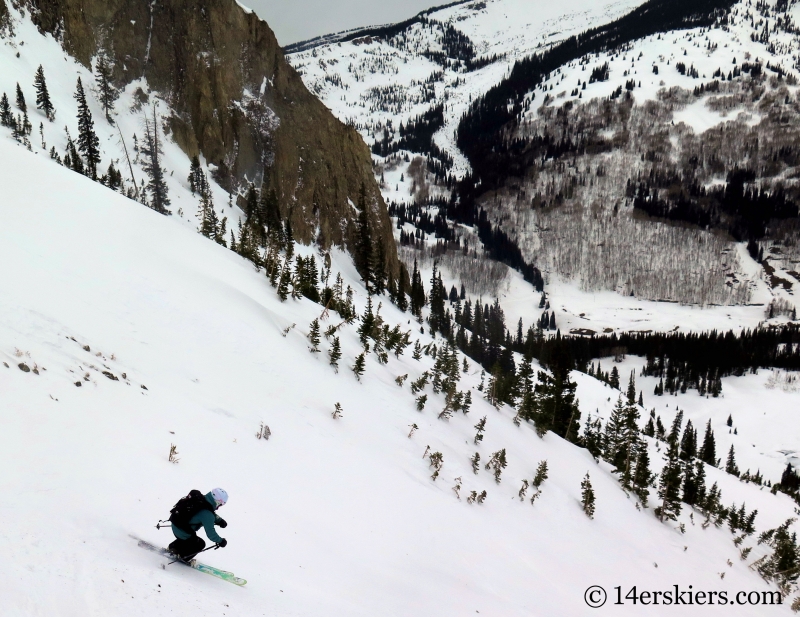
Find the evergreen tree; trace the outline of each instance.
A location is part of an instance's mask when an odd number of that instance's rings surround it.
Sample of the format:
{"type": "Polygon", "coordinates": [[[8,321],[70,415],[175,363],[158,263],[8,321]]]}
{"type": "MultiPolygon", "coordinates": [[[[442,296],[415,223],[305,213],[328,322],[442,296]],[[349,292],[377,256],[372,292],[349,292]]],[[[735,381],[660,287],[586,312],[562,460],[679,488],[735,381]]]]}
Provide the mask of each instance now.
{"type": "Polygon", "coordinates": [[[194,155],[191,160],[190,171],[188,178],[189,185],[192,192],[192,194],[201,193],[201,194],[206,191],[206,180],[205,175],[202,170],[201,164],[198,155],[194,155]]]}
{"type": "Polygon", "coordinates": [[[615,365],[612,369],[611,374],[609,380],[609,384],[612,388],[619,389],[620,387],[619,373],[617,368],[615,365]]]}
{"type": "Polygon", "coordinates": [[[667,437],[667,442],[678,444],[679,438],[681,434],[681,430],[683,417],[683,412],[681,409],[676,416],[675,420],[674,420],[669,434],[667,437]]]}
{"type": "Polygon", "coordinates": [[[267,190],[262,188],[261,195],[261,201],[260,208],[267,232],[267,237],[269,242],[277,246],[282,246],[285,242],[277,193],[274,189],[267,190]]]}
{"type": "Polygon", "coordinates": [[[581,502],[584,513],[591,519],[593,519],[595,512],[595,505],[596,498],[591,483],[588,471],[581,483],[581,502]]]}
{"type": "Polygon", "coordinates": [[[667,461],[661,473],[658,491],[658,495],[661,500],[661,504],[656,510],[656,514],[662,522],[666,519],[676,520],[681,510],[681,488],[683,476],[677,441],[673,440],[668,443],[667,461]]]}
{"type": "Polygon", "coordinates": [[[375,294],[382,295],[386,289],[387,271],[386,256],[384,244],[381,240],[373,244],[372,257],[372,280],[375,294]]]}
{"type": "Polygon", "coordinates": [[[170,203],[167,187],[165,181],[165,171],[162,167],[160,157],[162,153],[157,118],[154,111],[154,117],[152,122],[145,117],[145,133],[141,152],[145,159],[144,168],[149,177],[149,182],[147,187],[151,197],[150,207],[157,212],[167,215],[171,212],[166,208],[170,203]]]}
{"type": "Polygon", "coordinates": [[[797,544],[796,533],[790,530],[796,519],[789,519],[777,528],[766,531],[759,536],[758,544],[765,544],[774,550],[771,554],[756,562],[758,571],[765,579],[774,581],[782,592],[787,596],[800,575],[800,549],[797,544]]]}
{"type": "Polygon", "coordinates": [[[653,475],[650,469],[649,457],[646,445],[642,444],[639,450],[635,468],[632,480],[632,490],[639,498],[643,506],[647,508],[649,495],[649,488],[653,481],[653,475]]]}
{"type": "Polygon", "coordinates": [[[44,112],[47,118],[52,122],[55,117],[55,109],[52,103],[47,86],[43,68],[40,64],[35,74],[34,85],[37,93],[36,100],[37,108],[44,112]]]}
{"type": "Polygon", "coordinates": [[[360,381],[361,377],[364,373],[365,369],[365,352],[363,352],[356,358],[354,366],[353,365],[352,369],[357,379],[360,381]]]}
{"type": "Polygon", "coordinates": [[[411,292],[410,296],[411,304],[411,313],[418,318],[421,318],[423,308],[425,304],[425,293],[420,273],[419,272],[416,259],[415,260],[411,283],[411,292]]]}
{"type": "Polygon", "coordinates": [[[688,420],[681,440],[680,449],[680,458],[684,461],[690,461],[697,456],[697,434],[693,427],[691,420],[688,420]]]}
{"type": "Polygon", "coordinates": [[[404,265],[401,264],[400,270],[400,274],[397,281],[396,304],[399,309],[403,312],[408,311],[408,302],[406,288],[406,283],[407,271],[404,265]]]}
{"type": "Polygon", "coordinates": [[[7,127],[10,127],[13,120],[13,116],[8,98],[5,92],[0,99],[0,125],[7,127]]]}
{"type": "Polygon", "coordinates": [[[75,98],[78,103],[78,148],[85,160],[90,176],[96,180],[97,176],[97,168],[100,162],[99,139],[95,132],[93,118],[88,106],[86,97],[80,77],[79,76],[77,83],[75,98]]]}
{"type": "Polygon", "coordinates": [[[522,419],[534,421],[538,435],[543,436],[547,431],[551,430],[556,434],[570,441],[577,442],[579,438],[580,426],[580,412],[575,396],[577,385],[571,381],[568,370],[559,369],[554,371],[552,376],[542,371],[538,375],[538,382],[534,389],[534,397],[531,416],[522,419]]]}
{"type": "Polygon", "coordinates": [[[373,281],[372,260],[373,250],[365,185],[363,183],[360,190],[358,207],[359,211],[358,222],[358,231],[357,250],[355,254],[355,264],[359,273],[367,288],[368,292],[371,292],[371,285],[373,281]]]}
{"type": "Polygon", "coordinates": [[[725,470],[727,473],[738,477],[741,474],[736,463],[735,458],[734,446],[731,445],[727,458],[725,470]]]}
{"type": "Polygon", "coordinates": [[[319,353],[320,351],[319,347],[320,341],[320,327],[318,319],[314,319],[311,323],[309,333],[307,337],[311,345],[310,351],[313,353],[319,353]]]}
{"type": "Polygon", "coordinates": [[[587,416],[584,432],[581,444],[596,460],[603,456],[603,445],[604,441],[601,433],[602,425],[598,416],[592,421],[591,416],[587,416]]]}
{"type": "Polygon", "coordinates": [[[96,84],[100,102],[108,122],[114,124],[110,114],[114,109],[114,105],[119,96],[119,92],[112,83],[113,75],[113,68],[105,54],[101,53],[98,59],[95,70],[96,74],[96,84]]]}
{"type": "Polygon", "coordinates": [[[338,363],[342,355],[339,338],[338,336],[334,338],[331,347],[329,351],[329,355],[330,365],[334,367],[335,370],[338,374],[338,363]]]}
{"type": "Polygon", "coordinates": [[[277,290],[280,300],[284,301],[288,298],[289,292],[290,275],[289,268],[289,260],[287,258],[282,267],[277,290]]]}
{"type": "Polygon", "coordinates": [[[534,478],[532,481],[532,485],[539,493],[541,485],[549,478],[547,460],[544,460],[539,463],[534,478]]]}
{"type": "Polygon", "coordinates": [[[19,110],[24,113],[27,113],[27,104],[22,90],[18,82],[16,85],[16,105],[19,110]]]}
{"type": "Polygon", "coordinates": [[[707,424],[703,444],[699,453],[699,458],[707,464],[715,467],[717,466],[717,462],[714,433],[711,428],[711,421],[709,420],[707,424]]]}

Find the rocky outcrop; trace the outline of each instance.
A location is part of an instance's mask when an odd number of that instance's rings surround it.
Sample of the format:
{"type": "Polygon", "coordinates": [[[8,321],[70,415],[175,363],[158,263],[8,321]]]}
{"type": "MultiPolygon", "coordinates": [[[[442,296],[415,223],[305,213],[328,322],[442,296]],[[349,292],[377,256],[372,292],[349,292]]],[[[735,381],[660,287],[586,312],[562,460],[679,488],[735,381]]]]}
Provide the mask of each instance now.
{"type": "MultiPolygon", "coordinates": [[[[217,177],[222,184],[235,184],[247,178],[277,191],[283,216],[290,216],[296,238],[304,242],[318,241],[324,248],[335,244],[354,247],[358,197],[362,184],[366,189],[376,235],[388,246],[394,246],[390,219],[373,175],[370,152],[357,132],[341,123],[307,90],[296,72],[285,60],[274,34],[266,23],[231,0],[24,0],[38,28],[59,37],[66,51],[87,66],[101,49],[115,60],[115,78],[122,86],[144,77],[151,89],[168,101],[172,112],[165,128],[189,155],[200,153],[218,168],[217,177]]],[[[397,271],[396,250],[388,250],[390,270],[397,271]]],[[[0,0],[0,17],[5,6],[0,0]]]]}

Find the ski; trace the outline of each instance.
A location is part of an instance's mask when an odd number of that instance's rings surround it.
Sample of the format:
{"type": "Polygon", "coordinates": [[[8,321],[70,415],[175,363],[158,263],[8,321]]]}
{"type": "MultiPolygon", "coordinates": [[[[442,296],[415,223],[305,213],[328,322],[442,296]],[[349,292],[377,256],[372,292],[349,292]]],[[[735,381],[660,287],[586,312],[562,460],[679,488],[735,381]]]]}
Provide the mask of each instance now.
{"type": "MultiPolygon", "coordinates": [[[[178,563],[213,576],[239,586],[243,586],[248,582],[244,579],[237,577],[232,573],[193,560],[191,564],[178,560],[174,563],[178,563]]],[[[150,551],[169,558],[174,559],[175,555],[167,549],[152,544],[144,540],[131,536],[133,539],[137,540],[139,546],[150,551]]]]}

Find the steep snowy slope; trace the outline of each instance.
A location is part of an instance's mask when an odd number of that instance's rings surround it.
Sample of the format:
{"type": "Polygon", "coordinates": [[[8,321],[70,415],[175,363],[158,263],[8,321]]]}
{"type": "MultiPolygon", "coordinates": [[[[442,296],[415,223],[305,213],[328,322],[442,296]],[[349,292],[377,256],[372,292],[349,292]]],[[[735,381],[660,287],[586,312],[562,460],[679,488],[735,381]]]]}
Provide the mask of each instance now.
{"type": "MultiPolygon", "coordinates": [[[[585,615],[584,592],[590,585],[670,591],[675,586],[729,593],[774,591],[747,566],[766,552],[751,536],[743,542],[754,551],[743,561],[726,528],[701,528],[699,515],[681,514],[685,534],[673,523],[662,523],[623,493],[606,463],[598,465],[588,453],[550,434],[540,440],[530,424],[514,425],[513,410],[491,408],[476,388],[481,378],[473,366],[458,386],[473,393],[472,412],[438,420],[445,398],[427,388],[428,406],[419,413],[407,383],[399,388],[394,378],[408,373],[410,382],[433,365],[432,357],[390,356],[384,365],[369,353],[361,383],[348,368],[361,349],[355,324],[340,329],[343,353],[338,375],[326,360],[330,341],[322,340],[322,354],[309,353],[308,325],[323,309],[306,299],[281,302],[265,276],[241,258],[179,224],[8,141],[0,140],[1,225],[0,233],[0,460],[3,506],[0,510],[0,586],[4,615],[377,615],[585,615]],[[228,520],[226,549],[207,553],[205,560],[248,579],[245,589],[173,565],[136,547],[130,533],[166,545],[171,534],[152,527],[189,488],[207,489],[223,485],[232,497],[221,513],[228,520]],[[517,498],[519,487],[545,458],[551,472],[535,505],[517,498]],[[483,461],[505,447],[508,461],[499,485],[483,467],[474,475],[468,458],[478,451],[483,461]],[[598,498],[593,521],[580,510],[581,481],[588,471],[598,498]],[[427,446],[444,456],[438,480],[424,455],[427,446]],[[485,441],[475,447],[473,425],[487,416],[485,441]],[[471,490],[488,494],[483,505],[466,503],[471,490]],[[255,439],[262,422],[272,429],[269,441],[255,439]],[[177,446],[179,462],[167,462],[170,445],[177,446]],[[343,418],[331,418],[336,402],[343,407],[343,418]],[[453,490],[455,478],[461,478],[461,500],[453,490]]],[[[757,530],[772,528],[793,514],[793,501],[709,468],[709,480],[719,481],[725,501],[758,508],[757,530]]],[[[587,377],[577,376],[583,412],[606,412],[619,393],[587,377]]],[[[356,306],[362,311],[366,298],[347,259],[335,252],[332,264],[356,290],[356,306]]],[[[384,301],[381,316],[428,344],[405,315],[384,301]]],[[[608,606],[616,616],[641,614],[641,605],[608,606]]],[[[734,606],[738,615],[764,615],[763,606],[734,606]]],[[[655,442],[649,442],[655,473],[662,466],[655,442]]],[[[694,605],[669,612],[697,615],[694,605]]],[[[339,322],[333,313],[322,327],[339,322]]],[[[788,615],[788,606],[768,610],[788,615]]]]}

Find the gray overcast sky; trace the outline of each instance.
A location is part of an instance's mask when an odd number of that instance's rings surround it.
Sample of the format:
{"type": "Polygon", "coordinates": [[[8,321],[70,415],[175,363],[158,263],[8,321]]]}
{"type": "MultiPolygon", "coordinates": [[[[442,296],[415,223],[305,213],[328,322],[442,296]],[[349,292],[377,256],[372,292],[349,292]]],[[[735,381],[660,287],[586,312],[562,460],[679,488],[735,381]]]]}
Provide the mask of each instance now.
{"type": "Polygon", "coordinates": [[[255,10],[258,15],[268,22],[275,33],[281,46],[318,36],[357,27],[401,21],[412,16],[425,9],[446,3],[450,0],[240,0],[241,4],[255,10]]]}

